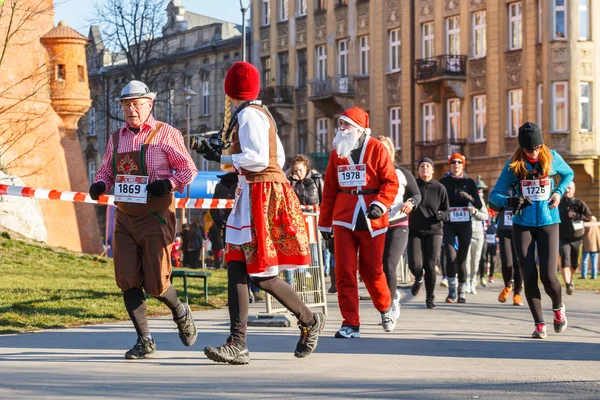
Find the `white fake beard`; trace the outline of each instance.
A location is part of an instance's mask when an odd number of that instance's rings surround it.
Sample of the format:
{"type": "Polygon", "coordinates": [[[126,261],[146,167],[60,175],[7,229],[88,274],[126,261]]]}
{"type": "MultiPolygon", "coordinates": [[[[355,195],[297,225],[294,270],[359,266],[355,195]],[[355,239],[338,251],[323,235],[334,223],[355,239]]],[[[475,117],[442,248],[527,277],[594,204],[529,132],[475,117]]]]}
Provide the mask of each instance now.
{"type": "Polygon", "coordinates": [[[346,158],[350,155],[351,151],[355,149],[359,138],[360,138],[361,133],[356,127],[351,129],[347,129],[343,131],[338,129],[337,133],[333,141],[333,146],[338,154],[338,156],[342,158],[346,158]]]}

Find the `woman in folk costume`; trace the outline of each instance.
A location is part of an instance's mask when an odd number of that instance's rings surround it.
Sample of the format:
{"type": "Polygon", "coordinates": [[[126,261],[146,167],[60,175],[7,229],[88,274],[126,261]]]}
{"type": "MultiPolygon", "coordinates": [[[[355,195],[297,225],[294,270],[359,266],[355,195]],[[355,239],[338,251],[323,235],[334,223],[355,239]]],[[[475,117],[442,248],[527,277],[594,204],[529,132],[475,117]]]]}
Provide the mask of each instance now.
{"type": "Polygon", "coordinates": [[[381,313],[383,329],[388,332],[394,330],[396,318],[392,310],[392,298],[383,269],[382,262],[387,229],[389,224],[387,211],[394,201],[398,191],[399,183],[394,165],[384,144],[370,136],[369,117],[365,111],[355,106],[345,111],[339,118],[339,128],[333,143],[334,150],[330,154],[326,175],[318,227],[326,241],[331,239],[332,231],[335,239],[336,282],[339,306],[343,319],[342,328],[335,334],[337,338],[360,338],[358,286],[356,276],[357,268],[363,280],[377,310],[381,313]],[[360,260],[357,266],[357,253],[360,260]]]}
{"type": "Polygon", "coordinates": [[[230,335],[225,344],[218,347],[205,347],[205,354],[213,361],[234,364],[248,364],[250,359],[246,343],[246,332],[249,300],[248,289],[248,277],[252,277],[256,286],[272,295],[299,319],[301,334],[294,356],[301,358],[308,356],[316,349],[319,335],[325,325],[325,316],[320,313],[313,313],[300,299],[292,287],[277,277],[280,270],[307,267],[311,261],[305,224],[298,200],[282,169],[285,159],[283,147],[277,135],[276,125],[269,111],[257,99],[260,89],[259,71],[251,64],[244,62],[236,62],[227,73],[224,85],[226,94],[236,108],[225,133],[225,142],[231,144],[231,155],[223,155],[206,141],[198,152],[208,160],[215,161],[233,166],[239,174],[234,206],[226,224],[226,250],[225,255],[228,271],[228,304],[231,322],[230,335]]]}

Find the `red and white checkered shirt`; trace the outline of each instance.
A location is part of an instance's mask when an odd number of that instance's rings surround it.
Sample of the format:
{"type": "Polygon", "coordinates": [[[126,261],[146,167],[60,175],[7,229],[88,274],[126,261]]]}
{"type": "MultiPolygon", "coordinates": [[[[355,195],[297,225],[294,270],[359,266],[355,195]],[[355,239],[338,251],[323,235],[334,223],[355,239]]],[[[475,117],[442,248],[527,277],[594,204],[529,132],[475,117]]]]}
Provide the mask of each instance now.
{"type": "MultiPolygon", "coordinates": [[[[145,160],[150,182],[163,179],[169,179],[174,189],[182,193],[186,185],[193,181],[198,171],[189,153],[185,146],[181,132],[168,124],[164,123],[160,129],[152,139],[146,151],[145,160]]],[[[120,128],[118,153],[126,153],[134,151],[140,151],[142,146],[158,122],[150,115],[137,134],[131,131],[127,123],[120,128]]],[[[114,144],[113,146],[112,134],[107,144],[106,152],[103,157],[102,164],[95,178],[95,182],[103,181],[108,191],[114,184],[114,178],[112,165],[114,144]]]]}

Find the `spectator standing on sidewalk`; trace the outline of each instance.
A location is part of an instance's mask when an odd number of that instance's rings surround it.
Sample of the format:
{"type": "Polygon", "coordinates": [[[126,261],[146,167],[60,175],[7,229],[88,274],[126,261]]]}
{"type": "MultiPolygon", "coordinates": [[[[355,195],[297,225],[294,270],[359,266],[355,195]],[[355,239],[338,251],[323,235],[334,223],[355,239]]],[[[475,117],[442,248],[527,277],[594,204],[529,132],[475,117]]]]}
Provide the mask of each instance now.
{"type": "Polygon", "coordinates": [[[591,279],[596,279],[598,267],[598,253],[600,250],[600,230],[597,224],[597,219],[593,215],[590,226],[585,227],[585,232],[583,242],[583,247],[582,262],[581,275],[580,279],[587,279],[588,267],[588,262],[591,261],[591,279]]]}

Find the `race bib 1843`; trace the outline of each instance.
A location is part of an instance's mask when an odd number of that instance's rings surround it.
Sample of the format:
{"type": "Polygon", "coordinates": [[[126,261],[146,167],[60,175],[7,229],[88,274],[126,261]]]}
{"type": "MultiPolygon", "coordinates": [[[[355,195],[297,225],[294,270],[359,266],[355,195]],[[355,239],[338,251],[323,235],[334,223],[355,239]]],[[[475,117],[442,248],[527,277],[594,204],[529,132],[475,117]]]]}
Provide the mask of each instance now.
{"type": "Polygon", "coordinates": [[[366,181],[366,164],[358,164],[356,165],[350,165],[338,166],[338,181],[341,187],[365,186],[367,182],[366,181]]]}
{"type": "Polygon", "coordinates": [[[511,211],[505,211],[504,214],[504,225],[507,226],[512,226],[513,224],[513,212],[511,211]]]}
{"type": "Polygon", "coordinates": [[[117,175],[115,181],[114,195],[116,202],[140,203],[145,204],[147,201],[147,192],[146,188],[149,181],[149,176],[127,175],[117,175]]]}
{"type": "Polygon", "coordinates": [[[450,222],[469,222],[471,214],[469,208],[467,207],[452,207],[449,209],[450,213],[450,222]]]}
{"type": "Polygon", "coordinates": [[[523,195],[533,201],[538,201],[549,200],[551,192],[550,179],[548,178],[542,178],[544,179],[528,180],[521,180],[521,188],[523,195]]]}

